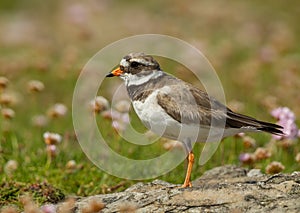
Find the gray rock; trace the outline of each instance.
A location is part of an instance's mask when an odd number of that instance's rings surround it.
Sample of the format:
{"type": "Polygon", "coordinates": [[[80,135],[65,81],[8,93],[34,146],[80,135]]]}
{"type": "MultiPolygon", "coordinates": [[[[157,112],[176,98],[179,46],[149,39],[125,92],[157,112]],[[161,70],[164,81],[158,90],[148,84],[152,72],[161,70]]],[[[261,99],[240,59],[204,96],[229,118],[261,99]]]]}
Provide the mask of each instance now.
{"type": "Polygon", "coordinates": [[[148,183],[139,183],[132,186],[126,190],[118,193],[98,195],[80,199],[76,203],[75,212],[82,212],[82,209],[89,205],[91,200],[97,200],[105,205],[101,212],[192,212],[287,212],[300,212],[300,173],[287,174],[265,175],[250,175],[247,169],[234,166],[223,166],[208,171],[201,177],[193,182],[193,187],[184,189],[177,185],[172,184],[159,180],[148,183]]]}
{"type": "Polygon", "coordinates": [[[248,177],[258,177],[263,175],[261,171],[259,170],[261,169],[251,169],[247,174],[248,177]]]}

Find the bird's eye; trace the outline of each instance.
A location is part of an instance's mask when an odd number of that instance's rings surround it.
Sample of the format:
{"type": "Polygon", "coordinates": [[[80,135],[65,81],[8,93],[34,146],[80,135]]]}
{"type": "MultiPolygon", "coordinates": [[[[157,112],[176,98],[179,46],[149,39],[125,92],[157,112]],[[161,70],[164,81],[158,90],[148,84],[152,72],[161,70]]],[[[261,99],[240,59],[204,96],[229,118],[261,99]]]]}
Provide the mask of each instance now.
{"type": "Polygon", "coordinates": [[[134,61],[135,62],[131,62],[130,66],[133,68],[135,68],[139,66],[139,63],[134,61]]]}

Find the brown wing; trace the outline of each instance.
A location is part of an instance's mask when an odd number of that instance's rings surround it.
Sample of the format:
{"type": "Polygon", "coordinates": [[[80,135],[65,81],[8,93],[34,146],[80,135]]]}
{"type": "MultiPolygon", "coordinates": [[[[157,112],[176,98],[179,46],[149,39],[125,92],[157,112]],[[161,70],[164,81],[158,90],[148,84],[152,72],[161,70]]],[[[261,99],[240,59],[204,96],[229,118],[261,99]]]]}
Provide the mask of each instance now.
{"type": "MultiPolygon", "coordinates": [[[[203,107],[208,107],[212,106],[212,111],[214,116],[223,114],[220,112],[226,113],[226,122],[225,127],[228,128],[246,128],[255,129],[267,132],[274,134],[283,135],[282,128],[281,126],[267,122],[261,121],[251,117],[237,113],[234,112],[213,98],[208,98],[207,94],[203,91],[202,91],[197,88],[193,87],[192,86],[191,91],[196,100],[199,100],[196,105],[203,107]],[[207,98],[202,98],[205,97],[207,98]]],[[[215,116],[214,119],[216,119],[215,116]]],[[[217,119],[219,119],[218,116],[217,119]]]]}
{"type": "Polygon", "coordinates": [[[215,100],[209,98],[207,94],[203,91],[187,84],[181,85],[180,86],[176,85],[170,85],[172,93],[167,93],[161,92],[157,94],[157,102],[170,116],[176,120],[181,123],[192,124],[199,124],[205,126],[210,126],[213,119],[214,126],[221,126],[225,127],[226,117],[226,111],[222,110],[227,108],[215,100]],[[219,108],[211,107],[211,103],[219,108]]]}
{"type": "Polygon", "coordinates": [[[191,124],[199,124],[205,126],[211,126],[213,121],[213,126],[218,126],[224,128],[244,128],[255,129],[267,132],[274,134],[283,135],[283,132],[281,131],[282,127],[278,125],[266,122],[260,121],[254,118],[244,115],[236,113],[232,111],[228,108],[213,98],[208,96],[205,92],[186,83],[183,88],[181,84],[175,85],[171,85],[172,93],[158,93],[157,97],[157,101],[160,106],[173,118],[179,122],[184,123],[191,124]]]}

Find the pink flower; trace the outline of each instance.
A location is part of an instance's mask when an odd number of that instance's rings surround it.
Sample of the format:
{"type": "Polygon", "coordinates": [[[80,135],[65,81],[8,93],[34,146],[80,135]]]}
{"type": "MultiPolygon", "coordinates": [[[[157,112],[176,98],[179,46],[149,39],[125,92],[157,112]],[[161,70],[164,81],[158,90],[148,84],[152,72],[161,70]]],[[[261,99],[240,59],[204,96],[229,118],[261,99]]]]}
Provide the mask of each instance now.
{"type": "Polygon", "coordinates": [[[244,154],[240,154],[239,159],[241,163],[246,164],[253,164],[255,160],[255,156],[253,154],[247,153],[242,153],[244,154]]]}
{"type": "Polygon", "coordinates": [[[75,3],[77,4],[71,4],[66,10],[66,14],[68,17],[69,21],[75,24],[80,25],[85,24],[87,22],[88,18],[89,11],[88,10],[83,4],[75,3]]]}
{"type": "Polygon", "coordinates": [[[273,135],[273,138],[277,140],[280,140],[284,138],[295,139],[293,138],[299,137],[298,133],[299,131],[297,126],[295,122],[296,118],[294,113],[287,107],[280,107],[271,111],[271,115],[279,121],[276,123],[283,127],[283,131],[285,134],[285,136],[273,135]]]}
{"type": "Polygon", "coordinates": [[[48,123],[48,118],[46,116],[42,115],[37,115],[33,117],[32,117],[31,121],[34,126],[39,127],[45,127],[48,123]]]}
{"type": "Polygon", "coordinates": [[[121,116],[121,120],[120,118],[121,122],[123,122],[125,124],[129,124],[130,122],[130,118],[128,113],[123,113],[121,116]]]}
{"type": "Polygon", "coordinates": [[[266,159],[271,157],[271,152],[268,150],[264,148],[259,147],[255,150],[254,155],[256,160],[261,160],[266,159]]]}
{"type": "Polygon", "coordinates": [[[27,85],[29,91],[32,92],[42,92],[40,91],[44,90],[45,86],[44,86],[43,82],[36,80],[32,80],[28,82],[27,85]]]}
{"type": "Polygon", "coordinates": [[[12,173],[18,169],[18,162],[14,160],[10,160],[8,161],[7,162],[4,167],[4,170],[7,175],[9,175],[14,174],[12,173]]]}
{"type": "Polygon", "coordinates": [[[279,173],[285,169],[285,167],[282,163],[275,161],[272,162],[268,165],[267,165],[266,169],[266,173],[269,174],[275,174],[279,173]]]}
{"type": "Polygon", "coordinates": [[[90,105],[92,109],[95,113],[100,113],[106,110],[108,110],[109,107],[109,103],[107,99],[101,96],[97,96],[95,99],[90,102],[90,105]]]}
{"type": "Polygon", "coordinates": [[[51,157],[55,157],[57,154],[57,149],[56,145],[47,145],[47,149],[46,147],[48,153],[51,157]]]}
{"type": "Polygon", "coordinates": [[[43,213],[56,213],[56,206],[53,204],[46,204],[42,206],[41,205],[40,209],[42,212],[43,213]]]}
{"type": "Polygon", "coordinates": [[[300,163],[300,151],[296,156],[295,158],[296,162],[300,163]]]}
{"type": "Polygon", "coordinates": [[[0,89],[5,89],[7,86],[9,82],[9,81],[6,77],[0,76],[0,89]]]}
{"type": "Polygon", "coordinates": [[[255,139],[249,136],[244,136],[243,139],[243,144],[245,148],[249,148],[254,147],[256,146],[256,142],[255,139]]]}
{"type": "Polygon", "coordinates": [[[15,117],[15,111],[9,108],[2,108],[1,111],[2,116],[7,119],[11,119],[15,117]]]}
{"type": "Polygon", "coordinates": [[[115,120],[112,122],[112,126],[117,132],[121,131],[121,132],[125,130],[126,129],[126,125],[125,125],[121,122],[117,121],[119,120],[115,120]]]}
{"type": "Polygon", "coordinates": [[[61,142],[62,138],[61,135],[60,135],[56,133],[49,132],[45,132],[43,135],[44,141],[47,145],[55,145],[61,142]]]}
{"type": "Polygon", "coordinates": [[[283,120],[283,119],[287,120],[292,119],[290,120],[295,120],[295,114],[287,107],[281,107],[277,108],[271,111],[271,115],[275,118],[279,120],[283,120]]]}
{"type": "Polygon", "coordinates": [[[117,102],[114,107],[118,112],[123,113],[128,113],[130,109],[130,102],[126,100],[122,100],[118,102],[117,102]]]}
{"type": "Polygon", "coordinates": [[[60,103],[57,103],[51,107],[48,111],[47,114],[50,116],[48,117],[55,118],[61,117],[65,116],[68,110],[66,106],[64,104],[60,103]]]}
{"type": "Polygon", "coordinates": [[[107,111],[103,111],[101,114],[102,117],[106,119],[113,120],[120,119],[121,115],[122,114],[114,110],[105,110],[107,111]]]}

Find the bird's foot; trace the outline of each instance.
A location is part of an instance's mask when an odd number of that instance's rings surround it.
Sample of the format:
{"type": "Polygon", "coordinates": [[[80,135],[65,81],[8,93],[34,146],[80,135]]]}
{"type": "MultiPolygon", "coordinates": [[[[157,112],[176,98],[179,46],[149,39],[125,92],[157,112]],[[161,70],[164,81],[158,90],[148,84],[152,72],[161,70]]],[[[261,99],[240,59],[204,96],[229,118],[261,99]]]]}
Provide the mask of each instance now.
{"type": "Polygon", "coordinates": [[[192,183],[190,181],[188,182],[183,184],[180,188],[183,188],[192,187],[192,183]]]}

